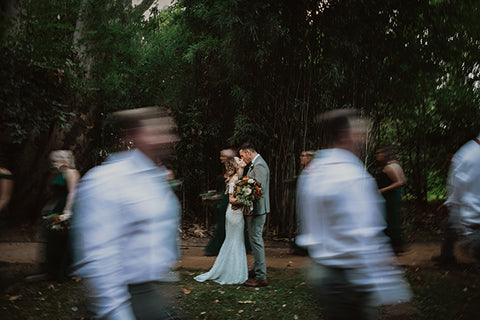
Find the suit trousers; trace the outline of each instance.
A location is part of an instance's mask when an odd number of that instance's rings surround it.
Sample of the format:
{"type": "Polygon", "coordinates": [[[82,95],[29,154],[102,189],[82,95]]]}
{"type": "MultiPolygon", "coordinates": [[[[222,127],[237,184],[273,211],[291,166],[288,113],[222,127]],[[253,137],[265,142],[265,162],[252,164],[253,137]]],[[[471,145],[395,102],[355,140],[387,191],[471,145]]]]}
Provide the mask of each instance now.
{"type": "Polygon", "coordinates": [[[249,240],[254,258],[254,264],[253,269],[255,273],[255,278],[258,280],[265,280],[267,276],[267,268],[266,264],[264,244],[263,235],[263,229],[266,219],[266,213],[261,215],[256,215],[246,216],[246,219],[248,231],[248,240],[249,240]]]}
{"type": "Polygon", "coordinates": [[[349,320],[353,319],[364,320],[375,320],[379,319],[379,311],[377,307],[373,306],[372,294],[369,287],[353,284],[349,279],[349,274],[353,270],[325,266],[312,261],[309,271],[308,277],[313,289],[314,296],[326,314],[326,319],[333,320],[349,320]]]}
{"type": "Polygon", "coordinates": [[[152,281],[148,282],[135,284],[130,284],[128,287],[131,298],[131,303],[133,311],[137,320],[159,320],[182,319],[178,311],[174,307],[171,301],[170,301],[174,295],[172,291],[173,283],[169,282],[152,281]]]}

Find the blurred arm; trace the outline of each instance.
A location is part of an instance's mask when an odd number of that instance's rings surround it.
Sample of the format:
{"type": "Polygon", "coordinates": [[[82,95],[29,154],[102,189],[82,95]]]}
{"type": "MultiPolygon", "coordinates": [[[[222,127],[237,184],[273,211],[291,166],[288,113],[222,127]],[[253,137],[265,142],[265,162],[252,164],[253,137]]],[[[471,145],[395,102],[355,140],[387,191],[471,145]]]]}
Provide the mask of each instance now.
{"type": "Polygon", "coordinates": [[[75,259],[74,264],[77,274],[84,279],[88,289],[87,293],[94,311],[98,317],[115,320],[126,320],[135,319],[129,302],[130,296],[127,285],[123,282],[121,263],[121,255],[124,226],[120,214],[121,208],[115,196],[115,190],[111,190],[117,186],[107,186],[94,180],[80,184],[77,194],[77,199],[75,203],[75,214],[73,218],[72,229],[74,252],[75,259]]]}
{"type": "Polygon", "coordinates": [[[4,209],[8,204],[10,201],[13,188],[13,180],[4,178],[0,180],[1,182],[0,191],[1,189],[0,200],[0,211],[4,209]]]}
{"type": "Polygon", "coordinates": [[[392,180],[392,184],[384,188],[380,189],[380,192],[383,193],[396,188],[402,187],[406,183],[406,179],[402,169],[399,164],[395,163],[386,166],[384,170],[385,174],[392,180]]]}
{"type": "Polygon", "coordinates": [[[388,245],[388,240],[383,233],[385,222],[379,206],[380,197],[375,183],[370,179],[359,177],[355,179],[349,179],[351,172],[347,172],[345,178],[340,175],[338,180],[331,180],[327,183],[315,177],[309,179],[306,186],[302,186],[299,194],[301,221],[301,234],[297,240],[297,244],[310,248],[311,255],[315,259],[325,260],[338,267],[366,267],[378,262],[383,263],[391,258],[390,249],[388,245]]]}
{"type": "Polygon", "coordinates": [[[78,171],[73,169],[68,169],[65,173],[65,177],[67,184],[68,194],[66,203],[64,209],[64,211],[70,211],[72,208],[73,203],[75,195],[75,192],[76,186],[80,178],[80,175],[78,171]]]}

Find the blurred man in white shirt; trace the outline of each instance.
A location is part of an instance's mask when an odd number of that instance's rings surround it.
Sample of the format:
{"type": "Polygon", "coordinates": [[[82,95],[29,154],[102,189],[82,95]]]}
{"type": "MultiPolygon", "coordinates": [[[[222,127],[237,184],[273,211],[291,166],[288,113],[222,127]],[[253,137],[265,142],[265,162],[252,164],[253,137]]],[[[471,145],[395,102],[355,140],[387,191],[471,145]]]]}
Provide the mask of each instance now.
{"type": "Polygon", "coordinates": [[[113,156],[102,165],[90,170],[81,181],[77,192],[74,221],[72,226],[75,259],[74,264],[75,272],[85,281],[90,307],[95,314],[96,318],[113,320],[154,319],[176,319],[171,307],[166,303],[167,297],[170,293],[166,292],[167,284],[171,279],[171,269],[179,257],[178,229],[180,221],[180,211],[179,202],[167,182],[167,171],[164,166],[156,166],[166,160],[176,139],[174,119],[165,108],[152,107],[122,111],[116,115],[128,143],[132,143],[136,149],[113,156]]]}
{"type": "Polygon", "coordinates": [[[444,205],[448,208],[449,213],[449,217],[445,240],[443,241],[441,255],[432,259],[440,263],[452,263],[456,261],[454,253],[454,243],[457,239],[468,244],[470,249],[470,254],[477,262],[477,266],[480,266],[480,135],[461,147],[455,154],[452,160],[448,180],[448,188],[449,196],[444,205]]]}
{"type": "Polygon", "coordinates": [[[382,200],[375,181],[366,171],[363,164],[358,157],[365,144],[368,123],[358,117],[354,110],[336,110],[323,115],[322,124],[329,142],[328,148],[319,151],[309,167],[309,174],[301,180],[303,185],[298,188],[303,191],[298,195],[299,209],[302,224],[301,233],[297,240],[298,245],[306,247],[313,261],[309,276],[315,292],[326,313],[327,319],[377,319],[378,314],[377,307],[386,304],[409,301],[411,293],[403,279],[401,270],[392,265],[394,257],[388,238],[384,235],[385,223],[381,209],[382,200]]]}

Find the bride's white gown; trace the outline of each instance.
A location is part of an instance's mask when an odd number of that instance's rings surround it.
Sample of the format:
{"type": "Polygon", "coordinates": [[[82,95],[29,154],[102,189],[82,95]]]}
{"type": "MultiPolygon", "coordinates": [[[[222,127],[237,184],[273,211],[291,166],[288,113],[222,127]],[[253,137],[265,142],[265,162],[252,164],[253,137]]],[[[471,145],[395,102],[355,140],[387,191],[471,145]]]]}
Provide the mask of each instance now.
{"type": "MultiPolygon", "coordinates": [[[[244,219],[242,209],[232,210],[231,204],[229,204],[226,211],[226,237],[220,250],[216,260],[212,268],[206,273],[199,275],[194,278],[196,281],[203,282],[207,280],[212,280],[220,284],[243,284],[248,278],[248,270],[246,252],[244,241],[244,219]]],[[[233,192],[234,183],[229,183],[229,193],[233,192]]]]}

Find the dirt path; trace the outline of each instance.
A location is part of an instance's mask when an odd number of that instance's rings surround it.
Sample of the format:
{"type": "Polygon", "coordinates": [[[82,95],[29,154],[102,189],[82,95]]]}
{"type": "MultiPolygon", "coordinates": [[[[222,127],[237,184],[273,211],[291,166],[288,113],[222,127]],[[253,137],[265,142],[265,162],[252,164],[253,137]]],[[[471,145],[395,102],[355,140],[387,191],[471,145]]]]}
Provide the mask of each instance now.
{"type": "MultiPolygon", "coordinates": [[[[45,242],[0,242],[0,261],[11,263],[20,263],[35,264],[43,262],[44,258],[45,242]]],[[[192,238],[182,241],[181,251],[182,253],[181,259],[178,264],[179,267],[207,269],[213,265],[216,257],[211,257],[204,256],[203,249],[207,243],[207,239],[200,239],[192,238]]],[[[289,254],[290,249],[287,244],[280,242],[267,242],[266,253],[268,266],[278,268],[297,268],[305,266],[309,258],[302,256],[297,256],[289,254]]],[[[250,253],[247,260],[253,264],[253,257],[250,253]]]]}
{"type": "MultiPolygon", "coordinates": [[[[0,261],[11,263],[20,263],[35,264],[43,261],[43,255],[42,251],[46,245],[42,242],[0,242],[0,261]]],[[[268,267],[281,268],[301,268],[306,266],[309,262],[309,258],[304,256],[293,255],[289,253],[290,251],[288,243],[277,241],[266,241],[266,258],[268,267]]],[[[203,248],[209,239],[203,238],[191,238],[186,240],[182,241],[182,256],[178,266],[188,268],[209,269],[213,264],[216,258],[204,256],[203,248]]],[[[398,263],[411,266],[432,264],[431,257],[440,253],[440,244],[437,242],[418,242],[410,245],[408,251],[398,257],[398,263]]],[[[456,249],[458,262],[472,262],[461,245],[458,245],[456,249]]],[[[253,257],[250,253],[247,257],[250,265],[253,265],[253,257]]]]}

